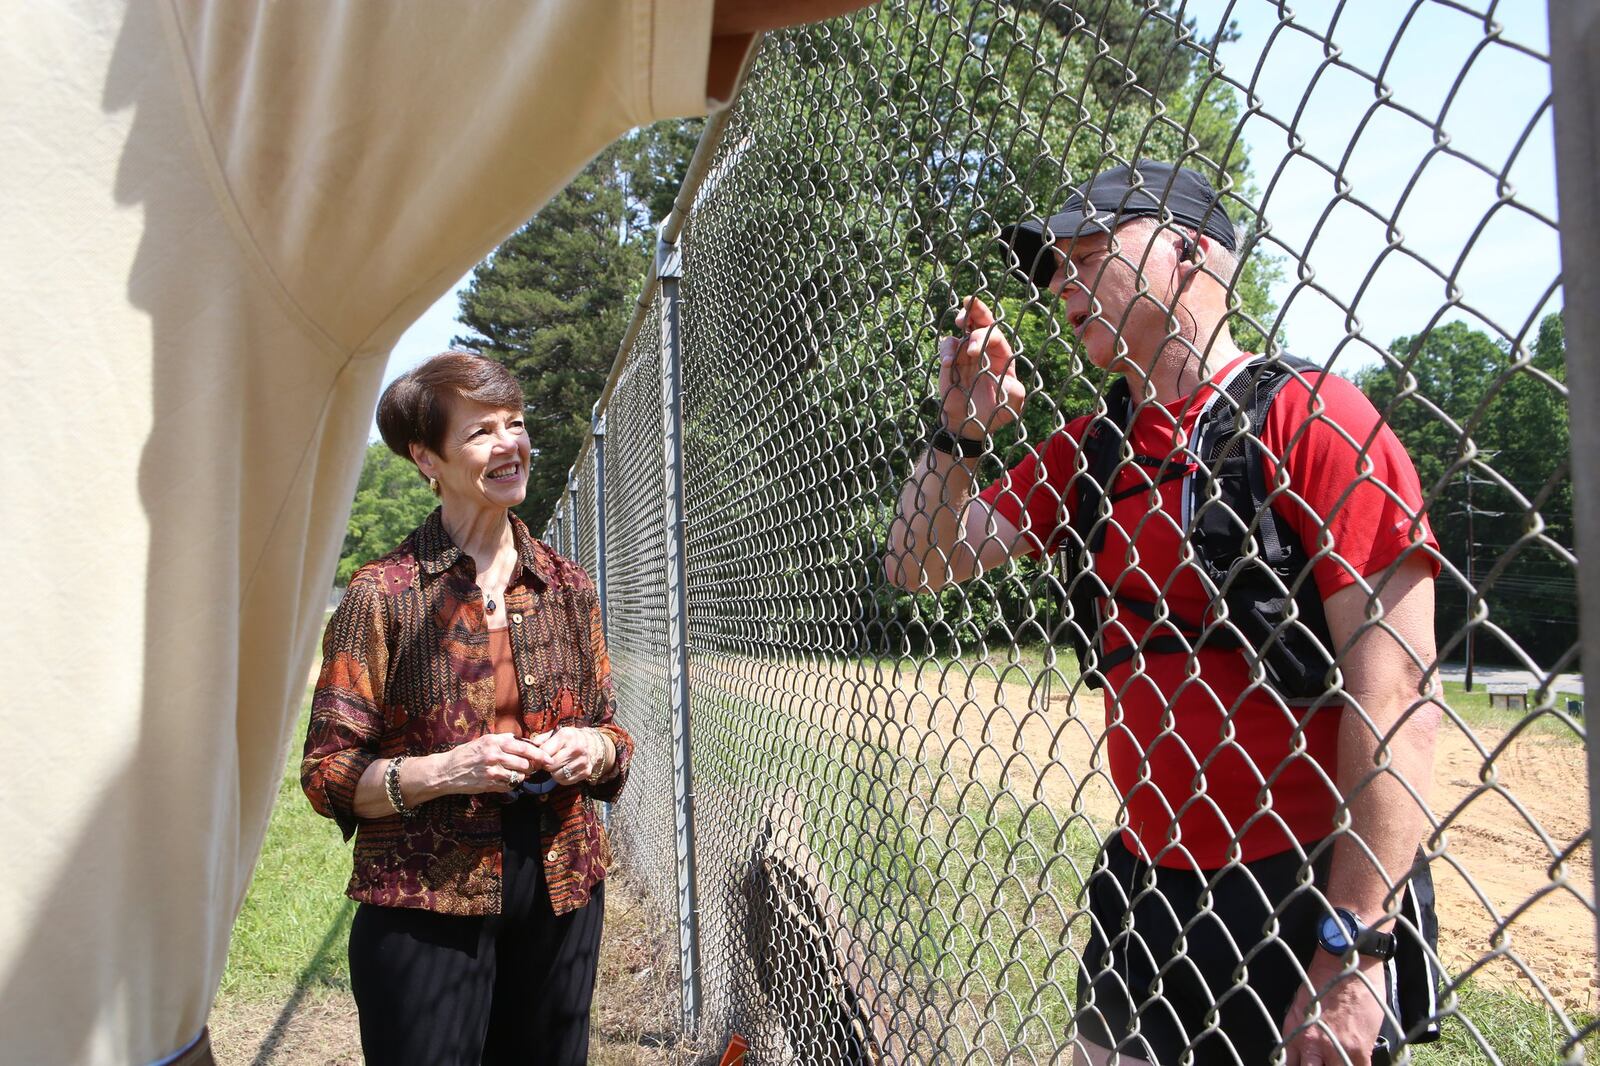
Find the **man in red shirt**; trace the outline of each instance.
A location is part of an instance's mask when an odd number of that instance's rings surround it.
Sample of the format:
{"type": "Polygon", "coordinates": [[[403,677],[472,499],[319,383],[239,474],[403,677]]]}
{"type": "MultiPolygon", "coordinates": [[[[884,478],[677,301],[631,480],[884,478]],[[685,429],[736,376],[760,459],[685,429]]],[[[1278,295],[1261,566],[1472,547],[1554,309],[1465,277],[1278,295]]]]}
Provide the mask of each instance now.
{"type": "MultiPolygon", "coordinates": [[[[974,475],[988,433],[1018,418],[1026,398],[1009,341],[984,303],[970,299],[940,351],[942,420],[901,495],[886,562],[889,579],[906,590],[934,591],[1026,554],[1037,557],[1065,548],[1096,584],[1085,677],[1103,685],[1111,773],[1124,802],[1122,831],[1108,839],[1086,892],[1094,933],[1081,955],[1075,1062],[1174,1063],[1189,1049],[1196,1063],[1265,1064],[1281,1043],[1290,1066],[1370,1062],[1401,1039],[1399,988],[1432,979],[1396,970],[1394,933],[1403,893],[1423,832],[1438,709],[1427,694],[1437,556],[1412,461],[1365,397],[1347,381],[1295,361],[1292,372],[1238,350],[1228,326],[1236,234],[1213,188],[1195,171],[1147,161],[1106,171],[1075,189],[1059,215],[1006,231],[1023,274],[1065,301],[1065,317],[1091,362],[1127,381],[1127,413],[1104,485],[1093,480],[1097,416],[1078,417],[981,492],[974,475]],[[1194,552],[1198,530],[1216,514],[1215,455],[1197,453],[1193,435],[1214,403],[1248,416],[1247,385],[1275,371],[1281,387],[1239,446],[1259,445],[1262,503],[1295,546],[1273,578],[1310,608],[1289,616],[1326,646],[1311,692],[1272,682],[1267,656],[1228,621],[1239,617],[1227,570],[1207,569],[1194,552]]],[[[1262,552],[1259,514],[1239,514],[1240,555],[1262,552]]]]}

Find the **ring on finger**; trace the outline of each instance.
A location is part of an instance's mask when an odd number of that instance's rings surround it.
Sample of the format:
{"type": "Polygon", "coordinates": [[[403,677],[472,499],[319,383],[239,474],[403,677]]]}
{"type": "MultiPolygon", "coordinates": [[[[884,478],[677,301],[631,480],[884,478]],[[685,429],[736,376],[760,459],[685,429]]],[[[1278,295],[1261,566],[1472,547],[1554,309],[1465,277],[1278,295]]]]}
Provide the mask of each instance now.
{"type": "Polygon", "coordinates": [[[512,770],[509,775],[507,783],[513,789],[519,786],[523,779],[523,774],[512,770]]]}

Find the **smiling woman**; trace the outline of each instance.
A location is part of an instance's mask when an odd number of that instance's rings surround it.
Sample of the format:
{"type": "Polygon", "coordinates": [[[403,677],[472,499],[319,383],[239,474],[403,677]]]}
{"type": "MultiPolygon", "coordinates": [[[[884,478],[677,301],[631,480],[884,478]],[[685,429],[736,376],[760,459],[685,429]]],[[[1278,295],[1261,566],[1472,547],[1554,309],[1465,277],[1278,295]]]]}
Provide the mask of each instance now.
{"type": "Polygon", "coordinates": [[[549,1063],[585,1063],[609,846],[592,801],[615,799],[626,779],[633,741],[613,720],[614,701],[595,592],[583,570],[537,541],[510,511],[525,496],[529,453],[521,389],[505,366],[471,353],[445,352],[392,382],[379,402],[378,423],[386,445],[418,466],[441,505],[392,552],[357,569],[328,627],[301,768],[302,785],[316,810],[357,838],[349,895],[360,903],[350,933],[351,984],[359,1014],[367,1063],[485,1063],[523,1060],[529,1047],[541,1047],[549,1063]]]}

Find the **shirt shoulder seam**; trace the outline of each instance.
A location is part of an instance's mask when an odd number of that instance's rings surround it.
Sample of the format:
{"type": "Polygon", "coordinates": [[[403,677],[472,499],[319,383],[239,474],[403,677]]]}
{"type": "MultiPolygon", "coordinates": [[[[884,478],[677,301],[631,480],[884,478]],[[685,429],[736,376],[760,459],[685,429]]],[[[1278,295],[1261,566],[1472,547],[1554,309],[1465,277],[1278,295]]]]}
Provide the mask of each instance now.
{"type": "Polygon", "coordinates": [[[265,287],[279,305],[324,354],[348,362],[354,353],[340,345],[300,304],[269,260],[255,236],[223,168],[195,75],[195,69],[187,38],[173,0],[160,5],[169,40],[169,50],[179,93],[182,98],[194,150],[228,226],[254,272],[265,282],[265,287]]]}

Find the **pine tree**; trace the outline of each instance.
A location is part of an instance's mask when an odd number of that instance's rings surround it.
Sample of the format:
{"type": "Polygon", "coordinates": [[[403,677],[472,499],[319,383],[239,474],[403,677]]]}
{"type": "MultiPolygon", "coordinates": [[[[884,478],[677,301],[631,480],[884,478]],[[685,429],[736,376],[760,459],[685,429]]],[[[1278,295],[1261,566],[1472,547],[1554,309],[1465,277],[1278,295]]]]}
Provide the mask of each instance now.
{"type": "Polygon", "coordinates": [[[511,368],[523,386],[527,405],[526,417],[533,448],[528,496],[517,512],[536,533],[542,529],[565,488],[566,476],[588,431],[590,409],[601,390],[629,320],[644,272],[647,246],[627,199],[626,144],[610,147],[476,270],[462,298],[459,320],[470,332],[453,340],[455,344],[482,352],[511,368]]]}
{"type": "Polygon", "coordinates": [[[437,502],[413,463],[396,455],[382,442],[369,444],[351,510],[347,534],[336,574],[336,584],[346,585],[357,568],[397,547],[404,538],[430,514],[437,502]]]}

